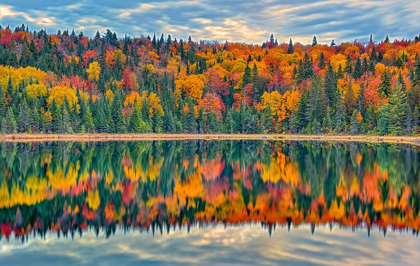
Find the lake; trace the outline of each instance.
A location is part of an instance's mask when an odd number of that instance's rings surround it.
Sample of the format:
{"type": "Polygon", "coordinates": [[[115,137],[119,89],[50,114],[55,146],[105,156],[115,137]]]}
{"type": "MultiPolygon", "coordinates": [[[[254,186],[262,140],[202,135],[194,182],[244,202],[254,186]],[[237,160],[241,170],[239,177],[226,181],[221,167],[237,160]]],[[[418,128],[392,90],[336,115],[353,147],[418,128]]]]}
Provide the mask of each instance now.
{"type": "Polygon", "coordinates": [[[295,141],[195,141],[86,142],[0,143],[0,264],[5,265],[114,264],[227,265],[322,265],[357,264],[374,265],[417,264],[420,259],[420,242],[418,236],[420,225],[420,148],[408,145],[295,141]]]}

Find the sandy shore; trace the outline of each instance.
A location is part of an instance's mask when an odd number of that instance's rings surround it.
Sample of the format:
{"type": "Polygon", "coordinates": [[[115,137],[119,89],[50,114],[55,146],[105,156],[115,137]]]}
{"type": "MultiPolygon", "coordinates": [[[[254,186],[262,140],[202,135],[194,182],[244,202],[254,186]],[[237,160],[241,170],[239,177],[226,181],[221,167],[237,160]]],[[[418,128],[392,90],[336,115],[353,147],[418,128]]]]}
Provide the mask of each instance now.
{"type": "Polygon", "coordinates": [[[359,135],[355,136],[345,135],[293,135],[271,134],[0,134],[0,142],[35,142],[58,141],[78,141],[82,142],[97,141],[113,141],[160,140],[189,140],[194,139],[217,140],[307,140],[326,141],[349,142],[391,143],[413,144],[414,145],[420,146],[420,137],[396,136],[377,136],[359,135]]]}

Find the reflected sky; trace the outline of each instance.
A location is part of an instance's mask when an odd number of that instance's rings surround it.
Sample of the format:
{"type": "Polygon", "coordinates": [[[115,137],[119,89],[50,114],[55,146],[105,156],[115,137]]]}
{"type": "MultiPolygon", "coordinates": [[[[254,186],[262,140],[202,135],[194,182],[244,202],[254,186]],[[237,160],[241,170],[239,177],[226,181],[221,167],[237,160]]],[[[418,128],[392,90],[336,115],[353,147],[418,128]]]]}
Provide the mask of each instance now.
{"type": "Polygon", "coordinates": [[[57,239],[56,235],[48,234],[44,240],[38,237],[34,238],[23,244],[11,238],[8,243],[5,239],[0,242],[0,263],[10,263],[7,265],[22,265],[28,263],[32,265],[85,264],[118,265],[124,264],[175,265],[192,265],[196,264],[207,265],[276,265],[280,264],[295,265],[408,265],[415,265],[420,259],[420,243],[419,238],[408,233],[388,232],[386,237],[378,230],[373,230],[369,238],[363,229],[353,231],[336,227],[320,226],[315,229],[315,234],[311,234],[310,225],[303,225],[298,228],[292,228],[289,233],[286,227],[276,229],[270,238],[265,229],[258,225],[245,225],[234,227],[219,226],[203,228],[192,227],[189,233],[185,229],[154,235],[137,231],[132,231],[125,233],[121,230],[117,230],[116,234],[108,239],[101,233],[98,238],[93,231],[85,232],[81,239],[78,235],[72,240],[68,238],[57,239]]]}

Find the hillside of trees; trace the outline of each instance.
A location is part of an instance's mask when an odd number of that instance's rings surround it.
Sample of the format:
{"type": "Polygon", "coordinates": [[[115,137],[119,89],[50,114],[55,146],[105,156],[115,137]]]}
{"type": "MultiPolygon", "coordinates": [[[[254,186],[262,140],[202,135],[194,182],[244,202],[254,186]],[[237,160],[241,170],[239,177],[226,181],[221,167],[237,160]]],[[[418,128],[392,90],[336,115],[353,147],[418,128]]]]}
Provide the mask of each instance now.
{"type": "Polygon", "coordinates": [[[31,31],[24,24],[14,29],[0,26],[0,112],[2,133],[26,132],[33,133],[126,133],[270,133],[415,135],[419,134],[420,82],[420,36],[415,36],[414,40],[389,40],[388,36],[382,41],[357,42],[325,45],[318,44],[315,36],[309,46],[294,42],[279,43],[272,34],[269,40],[259,45],[227,42],[223,43],[177,39],[169,35],[119,38],[109,30],[102,34],[98,32],[93,38],[67,30],[53,34],[44,30],[31,31]]]}

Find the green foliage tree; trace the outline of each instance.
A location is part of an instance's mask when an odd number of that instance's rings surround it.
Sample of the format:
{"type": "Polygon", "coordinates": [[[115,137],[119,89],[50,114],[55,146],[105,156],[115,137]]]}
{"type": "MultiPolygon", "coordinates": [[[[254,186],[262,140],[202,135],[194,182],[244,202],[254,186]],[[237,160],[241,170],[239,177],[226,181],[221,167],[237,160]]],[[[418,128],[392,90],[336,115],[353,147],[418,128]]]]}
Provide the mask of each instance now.
{"type": "Polygon", "coordinates": [[[17,122],[16,122],[12,108],[9,108],[6,115],[7,116],[2,119],[2,133],[5,134],[9,134],[16,133],[17,131],[17,122]]]}

